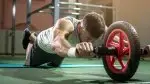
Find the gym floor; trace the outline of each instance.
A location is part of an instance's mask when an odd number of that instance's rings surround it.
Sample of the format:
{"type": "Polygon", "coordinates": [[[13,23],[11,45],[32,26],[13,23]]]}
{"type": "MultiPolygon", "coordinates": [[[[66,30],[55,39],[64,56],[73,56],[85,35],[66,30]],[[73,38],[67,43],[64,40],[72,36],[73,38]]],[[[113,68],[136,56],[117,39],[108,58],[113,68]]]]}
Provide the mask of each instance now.
{"type": "MultiPolygon", "coordinates": [[[[7,56],[0,56],[0,64],[1,62],[0,69],[0,84],[119,84],[121,83],[111,80],[105,71],[103,67],[102,60],[93,58],[92,59],[74,58],[66,58],[63,62],[63,63],[60,68],[44,67],[34,68],[24,67],[22,66],[25,58],[22,56],[17,56],[13,57],[7,56]],[[6,66],[7,64],[7,68],[6,66]],[[6,67],[3,67],[4,66],[6,67]]],[[[138,70],[131,80],[130,80],[126,82],[120,84],[123,84],[129,83],[132,84],[149,84],[150,82],[150,66],[150,61],[145,60],[141,60],[140,63],[138,70]]]]}

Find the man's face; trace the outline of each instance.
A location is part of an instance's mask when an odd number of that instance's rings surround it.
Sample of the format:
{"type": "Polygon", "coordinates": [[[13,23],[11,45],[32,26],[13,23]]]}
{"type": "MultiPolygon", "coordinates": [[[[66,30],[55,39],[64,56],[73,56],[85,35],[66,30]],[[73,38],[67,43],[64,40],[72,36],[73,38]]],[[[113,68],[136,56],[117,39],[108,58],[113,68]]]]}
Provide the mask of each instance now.
{"type": "Polygon", "coordinates": [[[83,27],[82,22],[81,23],[81,27],[80,30],[81,28],[80,33],[80,37],[82,42],[90,42],[95,40],[96,39],[92,37],[87,30],[83,27]]]}

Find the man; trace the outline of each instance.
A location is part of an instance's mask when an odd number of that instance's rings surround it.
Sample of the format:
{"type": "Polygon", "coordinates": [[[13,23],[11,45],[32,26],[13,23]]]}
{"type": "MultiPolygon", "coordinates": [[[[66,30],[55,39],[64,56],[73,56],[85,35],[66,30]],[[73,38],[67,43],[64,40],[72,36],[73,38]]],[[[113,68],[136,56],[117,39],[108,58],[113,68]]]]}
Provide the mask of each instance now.
{"type": "Polygon", "coordinates": [[[25,65],[35,67],[45,63],[47,63],[52,66],[57,67],[61,64],[65,56],[66,57],[91,57],[91,56],[93,52],[93,47],[92,41],[94,41],[100,37],[101,36],[102,36],[106,28],[104,19],[103,19],[102,15],[99,14],[94,12],[92,12],[85,15],[82,20],[78,20],[74,18],[69,16],[59,19],[53,27],[47,29],[40,32],[39,34],[35,35],[35,33],[30,34],[29,30],[27,29],[26,28],[25,33],[23,41],[23,46],[25,50],[26,48],[26,58],[25,65]]]}

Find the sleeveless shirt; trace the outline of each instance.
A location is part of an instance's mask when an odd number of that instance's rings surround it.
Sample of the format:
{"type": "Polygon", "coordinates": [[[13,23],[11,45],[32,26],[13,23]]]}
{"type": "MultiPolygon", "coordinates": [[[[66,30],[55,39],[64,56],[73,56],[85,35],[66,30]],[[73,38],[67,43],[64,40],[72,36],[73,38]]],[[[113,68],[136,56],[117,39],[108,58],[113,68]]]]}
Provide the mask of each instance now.
{"type": "MultiPolygon", "coordinates": [[[[51,46],[52,43],[54,38],[54,31],[55,29],[51,27],[49,28],[45,30],[44,30],[38,34],[37,39],[37,43],[40,48],[46,52],[50,53],[54,53],[51,46]]],[[[78,43],[79,43],[79,37],[78,36],[77,25],[81,22],[75,18],[71,16],[68,16],[63,18],[67,18],[66,19],[71,21],[74,27],[74,31],[69,35],[68,40],[71,45],[74,46],[78,43]]]]}

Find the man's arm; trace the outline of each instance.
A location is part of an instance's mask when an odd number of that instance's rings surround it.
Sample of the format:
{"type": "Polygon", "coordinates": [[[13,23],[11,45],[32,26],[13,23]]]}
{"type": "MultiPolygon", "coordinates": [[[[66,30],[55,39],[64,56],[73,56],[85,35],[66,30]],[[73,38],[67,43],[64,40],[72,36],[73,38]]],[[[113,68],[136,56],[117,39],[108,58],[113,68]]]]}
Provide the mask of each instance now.
{"type": "Polygon", "coordinates": [[[93,47],[92,43],[88,42],[85,42],[79,43],[75,46],[71,46],[69,42],[64,38],[58,37],[56,41],[54,43],[52,47],[55,53],[58,55],[62,57],[67,57],[65,56],[72,57],[87,57],[91,56],[92,53],[93,55],[93,47]],[[75,56],[69,56],[67,55],[71,55],[67,53],[72,53],[70,54],[75,56]],[[75,49],[75,51],[71,50],[74,49],[75,49]]]}
{"type": "Polygon", "coordinates": [[[71,57],[80,56],[89,56],[89,53],[92,52],[93,52],[93,48],[92,43],[87,42],[79,43],[78,42],[77,46],[71,46],[69,42],[65,39],[68,39],[66,38],[74,29],[74,27],[72,23],[70,23],[72,22],[64,18],[61,19],[56,22],[56,23],[54,27],[55,27],[58,32],[57,31],[57,35],[56,35],[52,44],[52,48],[57,55],[58,53],[58,55],[63,57],[67,56],[71,57]]]}
{"type": "MultiPolygon", "coordinates": [[[[59,36],[55,38],[57,39],[53,42],[52,47],[52,48],[56,54],[60,56],[65,57],[68,55],[68,50],[71,48],[73,48],[73,46],[69,45],[71,44],[64,38],[59,36]]],[[[77,52],[75,54],[77,57],[77,52]]],[[[74,47],[74,48],[75,48],[76,47],[74,47]]]]}
{"type": "Polygon", "coordinates": [[[68,41],[67,42],[66,37],[68,37],[68,36],[74,29],[74,27],[70,20],[69,20],[65,18],[62,18],[58,20],[54,26],[57,32],[57,34],[55,31],[55,36],[54,40],[52,44],[52,48],[57,55],[58,53],[58,55],[63,57],[67,56],[68,52],[68,50],[72,47],[68,41]]]}

